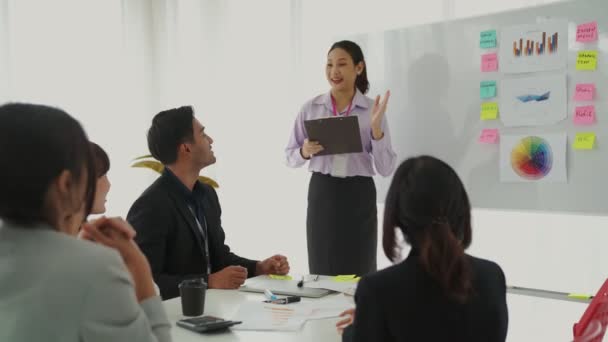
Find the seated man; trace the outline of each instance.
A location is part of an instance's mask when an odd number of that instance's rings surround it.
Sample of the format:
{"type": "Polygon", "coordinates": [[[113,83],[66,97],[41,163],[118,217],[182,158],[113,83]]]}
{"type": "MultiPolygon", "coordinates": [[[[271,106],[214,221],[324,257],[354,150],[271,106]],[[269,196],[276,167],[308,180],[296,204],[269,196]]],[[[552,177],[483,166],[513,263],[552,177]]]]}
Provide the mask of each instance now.
{"type": "Polygon", "coordinates": [[[240,287],[248,277],[265,274],[288,274],[289,264],[284,256],[276,255],[262,261],[249,260],[233,254],[225,243],[225,234],[221,225],[221,210],[217,194],[212,187],[198,181],[200,170],[214,163],[216,159],[211,148],[212,138],[205,134],[205,129],[194,116],[192,107],[187,106],[160,112],[153,119],[147,136],[149,150],[153,156],[166,166],[162,174],[135,202],[128,213],[127,220],[137,230],[136,241],[150,262],[154,278],[164,300],[179,296],[178,286],[182,280],[201,277],[207,280],[209,288],[224,289],[235,289],[240,287]]]}

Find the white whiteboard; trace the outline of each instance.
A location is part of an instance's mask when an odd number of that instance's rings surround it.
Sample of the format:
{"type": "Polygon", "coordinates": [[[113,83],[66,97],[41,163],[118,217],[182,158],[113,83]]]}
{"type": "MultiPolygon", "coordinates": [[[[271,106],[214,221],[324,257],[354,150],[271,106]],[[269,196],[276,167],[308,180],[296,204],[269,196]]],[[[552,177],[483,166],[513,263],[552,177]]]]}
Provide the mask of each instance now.
{"type": "MultiPolygon", "coordinates": [[[[457,170],[469,193],[473,206],[483,208],[571,212],[608,214],[608,147],[608,71],[608,0],[578,0],[479,17],[351,37],[362,46],[368,62],[368,72],[371,84],[370,96],[383,93],[385,89],[390,89],[392,93],[387,114],[394,148],[400,161],[414,155],[429,154],[445,160],[457,170]],[[481,122],[480,115],[479,83],[483,80],[497,80],[499,102],[501,80],[514,77],[499,72],[491,75],[480,72],[480,55],[486,52],[499,50],[483,50],[479,48],[480,31],[497,29],[499,45],[501,28],[518,25],[539,23],[555,19],[566,20],[568,24],[568,68],[561,73],[567,73],[568,103],[568,119],[553,125],[538,127],[506,127],[498,120],[481,122]],[[482,128],[499,128],[501,134],[566,133],[568,137],[567,160],[567,183],[499,183],[499,145],[480,145],[477,140],[482,128]],[[597,90],[595,100],[597,123],[589,127],[574,126],[572,119],[575,104],[571,101],[576,83],[595,83],[597,90]],[[598,67],[596,72],[576,72],[575,65],[577,50],[599,49],[598,67]],[[576,25],[594,20],[598,21],[599,41],[585,44],[575,42],[576,25]],[[575,133],[580,131],[592,131],[596,133],[595,149],[591,151],[574,151],[571,146],[575,133]]],[[[383,201],[391,178],[377,177],[378,199],[383,201]]],[[[555,72],[540,72],[532,75],[555,75],[555,72]]]]}

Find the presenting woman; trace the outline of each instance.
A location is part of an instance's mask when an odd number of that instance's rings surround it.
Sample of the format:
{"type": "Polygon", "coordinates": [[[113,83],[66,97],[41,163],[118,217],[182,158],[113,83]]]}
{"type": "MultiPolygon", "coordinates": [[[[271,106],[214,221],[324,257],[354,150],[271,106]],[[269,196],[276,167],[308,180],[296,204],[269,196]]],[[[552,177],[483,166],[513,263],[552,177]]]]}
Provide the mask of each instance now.
{"type": "Polygon", "coordinates": [[[376,270],[377,232],[376,188],[372,177],[376,172],[386,177],[394,171],[396,156],[392,148],[385,115],[389,94],[388,90],[382,100],[378,95],[375,101],[365,96],[369,88],[364,57],[361,49],[355,42],[341,41],[333,44],[327,55],[326,75],[331,90],[306,102],[298,114],[286,151],[287,163],[289,167],[299,167],[309,161],[309,169],[312,173],[309,186],[307,217],[307,242],[310,273],[326,275],[349,274],[363,275],[376,270]],[[304,124],[307,119],[354,116],[358,118],[363,151],[358,153],[323,155],[317,156],[323,149],[321,142],[309,140],[304,124]]]}

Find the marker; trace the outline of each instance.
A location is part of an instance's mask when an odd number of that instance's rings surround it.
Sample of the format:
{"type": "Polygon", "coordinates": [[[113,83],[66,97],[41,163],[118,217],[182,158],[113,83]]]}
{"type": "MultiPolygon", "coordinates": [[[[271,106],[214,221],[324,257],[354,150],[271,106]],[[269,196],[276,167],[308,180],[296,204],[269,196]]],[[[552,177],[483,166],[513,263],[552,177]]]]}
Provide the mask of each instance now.
{"type": "Polygon", "coordinates": [[[288,296],[288,297],[272,300],[265,301],[266,303],[279,304],[287,304],[291,303],[300,302],[301,301],[301,297],[297,296],[288,296]]]}
{"type": "Polygon", "coordinates": [[[268,300],[272,301],[277,300],[276,294],[275,296],[270,290],[266,289],[264,290],[264,294],[268,300]]]}
{"type": "Polygon", "coordinates": [[[585,300],[592,299],[593,297],[592,295],[584,294],[571,293],[567,295],[569,296],[567,297],[575,299],[581,299],[585,300]]]}

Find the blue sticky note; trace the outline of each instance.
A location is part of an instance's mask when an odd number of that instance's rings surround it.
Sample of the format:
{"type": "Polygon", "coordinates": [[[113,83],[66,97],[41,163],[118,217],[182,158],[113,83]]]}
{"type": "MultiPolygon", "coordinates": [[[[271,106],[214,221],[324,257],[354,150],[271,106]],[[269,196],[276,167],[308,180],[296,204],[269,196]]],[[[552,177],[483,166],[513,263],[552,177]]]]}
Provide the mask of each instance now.
{"type": "Polygon", "coordinates": [[[491,48],[495,48],[497,44],[496,31],[497,30],[489,30],[485,31],[480,32],[480,48],[485,49],[491,48]]]}
{"type": "Polygon", "coordinates": [[[481,81],[480,84],[480,98],[482,99],[486,99],[496,97],[496,81],[481,81]]]}

